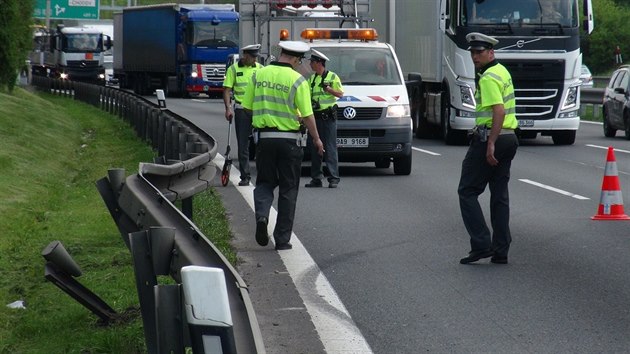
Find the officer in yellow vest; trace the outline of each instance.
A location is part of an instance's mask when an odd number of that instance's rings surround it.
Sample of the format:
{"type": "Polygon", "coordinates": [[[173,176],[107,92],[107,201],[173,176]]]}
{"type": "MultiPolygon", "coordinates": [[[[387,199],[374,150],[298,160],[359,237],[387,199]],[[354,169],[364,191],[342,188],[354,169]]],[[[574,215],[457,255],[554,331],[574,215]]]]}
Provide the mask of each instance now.
{"type": "Polygon", "coordinates": [[[476,70],[476,90],[475,94],[476,104],[476,125],[468,151],[462,163],[462,170],[458,190],[461,214],[466,228],[470,236],[471,250],[468,255],[460,260],[461,265],[475,262],[483,258],[492,257],[491,262],[497,264],[507,264],[511,238],[509,223],[509,200],[508,187],[511,163],[517,151],[518,141],[514,131],[517,127],[515,95],[511,75],[504,66],[496,61],[493,48],[499,41],[494,38],[477,32],[466,35],[472,60],[476,70]],[[488,185],[491,193],[490,202],[492,233],[486,223],[478,198],[488,185]]]}
{"type": "MultiPolygon", "coordinates": [[[[343,88],[339,76],[333,72],[326,69],[326,62],[329,61],[328,57],[319,51],[311,49],[310,67],[314,72],[309,79],[312,97],[312,101],[317,128],[324,145],[325,153],[323,158],[330,173],[330,178],[328,178],[329,188],[336,188],[340,180],[338,164],[338,156],[336,143],[337,133],[337,98],[343,97],[343,88]]],[[[322,159],[311,145],[311,181],[304,186],[307,187],[322,187],[323,172],[322,167],[322,159]]]]}
{"type": "Polygon", "coordinates": [[[300,129],[302,123],[307,127],[319,155],[323,154],[324,149],[317,130],[312,111],[310,90],[307,80],[295,70],[301,63],[305,55],[310,49],[306,43],[295,41],[280,41],[281,53],[278,60],[260,69],[253,75],[251,84],[246,87],[242,103],[244,108],[253,112],[253,125],[258,135],[256,158],[257,175],[254,196],[256,220],[256,240],[260,246],[267,246],[269,239],[267,229],[268,217],[274,198],[274,189],[279,186],[277,221],[273,233],[276,251],[291,249],[290,239],[293,227],[303,154],[300,129]]]}
{"type": "Polygon", "coordinates": [[[238,147],[238,157],[240,173],[241,173],[239,186],[248,186],[251,179],[249,161],[249,137],[252,132],[252,117],[251,112],[246,112],[241,105],[242,98],[245,92],[245,88],[251,80],[253,73],[263,66],[256,61],[259,54],[260,44],[254,44],[242,48],[242,55],[237,62],[226,69],[226,76],[223,83],[223,97],[225,108],[225,117],[230,123],[234,118],[235,129],[238,147]]]}

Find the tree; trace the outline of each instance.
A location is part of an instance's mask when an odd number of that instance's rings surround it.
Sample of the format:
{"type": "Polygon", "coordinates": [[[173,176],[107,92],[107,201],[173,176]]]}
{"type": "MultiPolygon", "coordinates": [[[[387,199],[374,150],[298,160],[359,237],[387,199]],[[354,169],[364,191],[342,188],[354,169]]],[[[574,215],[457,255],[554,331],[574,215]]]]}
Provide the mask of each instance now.
{"type": "Polygon", "coordinates": [[[616,46],[620,46],[622,57],[626,60],[630,59],[630,21],[626,20],[630,17],[630,6],[620,4],[623,2],[610,0],[593,0],[593,8],[595,24],[595,28],[591,35],[583,39],[583,60],[595,73],[606,73],[615,68],[614,53],[616,46]]]}
{"type": "Polygon", "coordinates": [[[31,48],[32,36],[30,27],[34,10],[35,0],[0,0],[0,44],[0,81],[0,88],[5,88],[11,93],[16,83],[18,73],[25,63],[28,53],[31,48]]]}

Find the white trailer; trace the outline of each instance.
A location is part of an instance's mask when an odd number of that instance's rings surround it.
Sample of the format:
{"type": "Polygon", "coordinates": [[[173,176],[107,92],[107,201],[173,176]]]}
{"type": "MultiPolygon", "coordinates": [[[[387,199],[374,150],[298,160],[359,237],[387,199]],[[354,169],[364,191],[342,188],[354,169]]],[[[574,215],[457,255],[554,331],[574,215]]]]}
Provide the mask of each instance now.
{"type": "Polygon", "coordinates": [[[375,3],[373,10],[375,20],[373,24],[398,53],[403,70],[407,76],[414,129],[417,137],[426,138],[438,134],[449,144],[462,144],[466,142],[466,131],[473,127],[475,118],[475,69],[467,49],[465,37],[470,32],[480,32],[496,37],[500,42],[495,48],[495,57],[511,72],[515,89],[517,117],[519,124],[519,138],[535,138],[538,134],[551,136],[556,145],[569,145],[574,143],[579,124],[579,78],[582,60],[580,49],[580,18],[584,17],[583,29],[589,34],[593,29],[592,0],[582,0],[580,12],[579,0],[408,0],[400,1],[388,0],[375,3]],[[540,15],[546,2],[550,2],[558,16],[552,21],[540,15]]]}

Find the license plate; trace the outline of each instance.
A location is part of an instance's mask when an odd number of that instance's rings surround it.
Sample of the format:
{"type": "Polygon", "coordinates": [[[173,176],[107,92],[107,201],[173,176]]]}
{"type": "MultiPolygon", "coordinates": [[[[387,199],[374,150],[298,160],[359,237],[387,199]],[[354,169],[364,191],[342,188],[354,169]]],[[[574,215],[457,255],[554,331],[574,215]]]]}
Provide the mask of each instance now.
{"type": "Polygon", "coordinates": [[[534,120],[518,120],[518,126],[521,127],[533,127],[534,125],[534,120]]]}
{"type": "Polygon", "coordinates": [[[369,138],[364,137],[342,138],[338,137],[336,141],[337,141],[337,147],[368,147],[369,143],[369,138]]]}

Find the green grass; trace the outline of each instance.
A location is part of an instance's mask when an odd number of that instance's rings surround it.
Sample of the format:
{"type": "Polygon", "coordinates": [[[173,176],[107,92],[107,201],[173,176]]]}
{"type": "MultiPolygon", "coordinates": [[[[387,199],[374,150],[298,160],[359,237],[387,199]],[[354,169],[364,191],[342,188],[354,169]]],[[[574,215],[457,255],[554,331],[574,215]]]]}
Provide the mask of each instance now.
{"type": "MultiPolygon", "coordinates": [[[[0,91],[0,261],[0,302],[0,353],[146,353],[131,257],[95,186],[95,181],[106,176],[109,168],[125,168],[128,175],[137,172],[138,162],[152,160],[154,153],[145,143],[139,140],[125,122],[94,107],[65,98],[44,94],[34,94],[18,88],[11,94],[0,91]],[[124,321],[108,326],[100,325],[97,317],[54,285],[44,279],[44,260],[40,252],[53,240],[60,240],[83,271],[78,281],[99,296],[119,313],[126,314],[124,321]],[[27,309],[11,309],[4,306],[17,300],[25,301],[27,309]]],[[[200,228],[234,264],[237,257],[229,246],[230,233],[224,210],[216,192],[209,190],[194,198],[194,215],[200,228]]]]}

